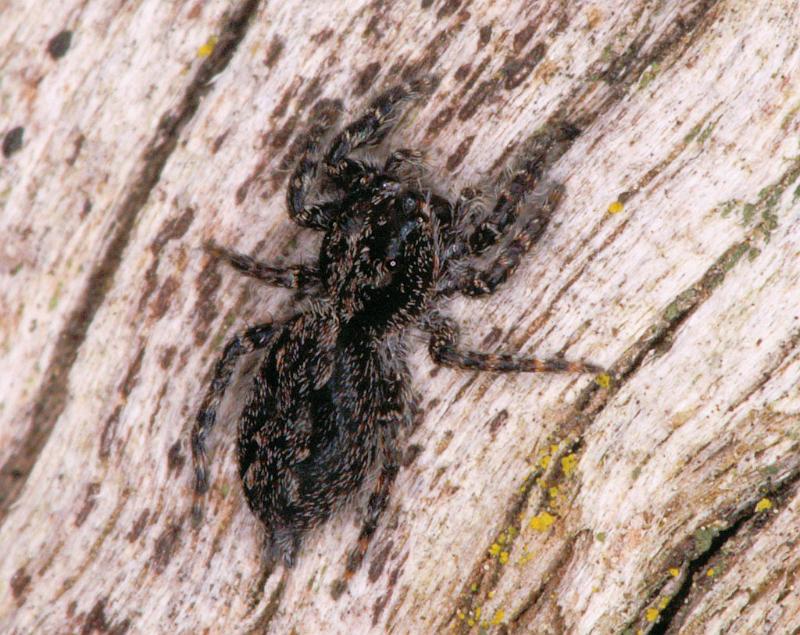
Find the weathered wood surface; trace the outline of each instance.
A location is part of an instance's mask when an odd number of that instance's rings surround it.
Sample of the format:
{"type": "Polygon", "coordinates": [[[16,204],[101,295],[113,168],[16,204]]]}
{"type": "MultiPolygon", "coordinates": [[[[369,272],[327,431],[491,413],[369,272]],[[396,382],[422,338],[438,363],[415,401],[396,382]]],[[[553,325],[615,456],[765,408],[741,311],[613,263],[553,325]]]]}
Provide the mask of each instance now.
{"type": "Polygon", "coordinates": [[[794,0],[643,2],[338,2],[58,3],[17,2],[3,3],[0,24],[0,120],[4,134],[21,125],[24,136],[6,135],[0,175],[0,374],[0,553],[0,632],[246,632],[295,633],[568,632],[791,633],[800,627],[800,454],[800,211],[800,13],[794,0]],[[554,116],[578,122],[584,131],[554,169],[568,196],[541,242],[503,291],[487,301],[454,301],[448,308],[474,346],[589,358],[615,371],[610,387],[589,377],[480,375],[434,368],[419,344],[413,362],[425,418],[409,440],[410,452],[364,566],[338,598],[332,595],[358,531],[356,509],[343,512],[310,538],[295,570],[263,576],[259,528],[243,501],[235,474],[232,429],[220,425],[212,457],[212,484],[202,528],[191,527],[187,434],[220,344],[242,326],[287,313],[287,294],[247,281],[209,260],[200,247],[206,238],[272,259],[310,257],[318,238],[291,225],[282,209],[287,160],[312,113],[341,98],[344,118],[354,115],[376,91],[406,76],[431,72],[441,77],[438,89],[390,138],[397,145],[425,148],[432,174],[453,191],[472,183],[492,186],[525,138],[554,116]]]}

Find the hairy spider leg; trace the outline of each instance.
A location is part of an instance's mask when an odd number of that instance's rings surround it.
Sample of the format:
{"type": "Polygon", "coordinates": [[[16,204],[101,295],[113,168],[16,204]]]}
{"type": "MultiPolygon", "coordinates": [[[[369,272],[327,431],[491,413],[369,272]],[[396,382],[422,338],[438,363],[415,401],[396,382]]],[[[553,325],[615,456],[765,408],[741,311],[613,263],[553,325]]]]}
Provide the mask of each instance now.
{"type": "Polygon", "coordinates": [[[325,156],[325,167],[330,178],[342,187],[346,187],[359,175],[359,168],[364,172],[373,170],[366,163],[347,159],[351,152],[365,145],[374,145],[380,142],[392,128],[407,103],[415,98],[431,83],[424,80],[394,87],[380,95],[371,103],[365,114],[349,125],[333,139],[325,156]]]}
{"type": "Polygon", "coordinates": [[[563,186],[557,185],[549,190],[543,203],[535,208],[533,212],[520,227],[515,228],[509,240],[490,262],[481,266],[477,265],[468,265],[460,276],[457,282],[457,289],[462,293],[469,296],[480,296],[493,293],[514,271],[523,257],[544,232],[554,211],[560,203],[563,196],[563,186]]]}
{"type": "Polygon", "coordinates": [[[596,365],[584,362],[571,362],[561,359],[542,359],[498,353],[488,353],[459,349],[459,328],[454,321],[435,312],[434,315],[428,318],[424,326],[431,334],[429,345],[430,355],[436,362],[446,366],[472,370],[499,372],[557,372],[596,373],[603,370],[596,365]]]}
{"type": "Polygon", "coordinates": [[[344,577],[348,581],[360,567],[379,522],[380,518],[388,503],[391,490],[399,470],[399,463],[396,451],[384,446],[384,457],[382,466],[369,499],[364,520],[357,545],[348,556],[344,577]]]}
{"type": "Polygon", "coordinates": [[[195,476],[195,493],[199,495],[204,494],[209,488],[206,451],[205,445],[207,437],[216,422],[217,410],[232,376],[236,363],[241,356],[266,347],[270,344],[275,328],[270,323],[255,326],[247,329],[230,340],[224,348],[221,356],[215,366],[214,377],[207,391],[197,416],[191,437],[191,445],[195,476]]]}
{"type": "Polygon", "coordinates": [[[285,267],[276,267],[255,259],[247,255],[239,253],[211,242],[206,242],[205,247],[206,251],[215,258],[221,259],[241,273],[262,281],[269,285],[294,289],[299,289],[319,281],[319,273],[317,268],[306,265],[296,265],[285,267]]]}
{"type": "Polygon", "coordinates": [[[341,203],[337,201],[329,201],[316,204],[306,205],[306,198],[316,176],[319,161],[320,141],[326,130],[327,126],[323,123],[312,127],[308,134],[308,138],[306,144],[289,182],[286,198],[288,212],[291,219],[301,226],[319,230],[325,230],[329,228],[333,219],[341,209],[341,203]]]}

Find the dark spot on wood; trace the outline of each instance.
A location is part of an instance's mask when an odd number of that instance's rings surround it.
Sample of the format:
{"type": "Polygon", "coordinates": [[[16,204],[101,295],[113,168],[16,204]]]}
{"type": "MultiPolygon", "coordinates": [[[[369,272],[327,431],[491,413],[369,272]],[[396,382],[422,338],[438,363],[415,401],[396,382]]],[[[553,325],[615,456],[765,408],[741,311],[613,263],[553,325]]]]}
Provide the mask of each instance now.
{"type": "Polygon", "coordinates": [[[427,409],[431,410],[437,406],[441,403],[441,401],[438,397],[434,397],[428,402],[427,409]]]}
{"type": "Polygon", "coordinates": [[[393,542],[389,541],[371,560],[368,572],[368,580],[373,583],[377,581],[383,570],[393,547],[393,542]]]}
{"type": "Polygon", "coordinates": [[[122,405],[117,405],[113,412],[106,421],[101,432],[99,448],[99,457],[104,460],[110,456],[110,450],[111,444],[115,436],[117,427],[122,410],[122,405]]]}
{"type": "Polygon", "coordinates": [[[446,430],[442,438],[437,444],[435,449],[435,453],[437,456],[442,454],[447,448],[452,440],[454,436],[454,432],[451,430],[446,430]]]}
{"type": "Polygon", "coordinates": [[[334,30],[330,28],[325,28],[310,37],[311,41],[318,45],[322,44],[329,40],[334,34],[334,30]]]}
{"type": "Polygon", "coordinates": [[[454,74],[454,79],[460,82],[464,80],[468,76],[472,66],[470,62],[463,64],[458,68],[454,74]]]}
{"type": "Polygon", "coordinates": [[[177,349],[173,344],[164,348],[161,353],[159,357],[159,364],[162,369],[167,370],[169,369],[176,353],[177,349]]]}
{"type": "Polygon", "coordinates": [[[486,25],[481,27],[479,31],[479,42],[481,46],[486,46],[491,39],[492,31],[492,25],[486,25]]]}
{"type": "Polygon", "coordinates": [[[150,249],[152,253],[157,255],[168,241],[181,239],[188,230],[194,220],[195,212],[194,207],[186,207],[181,215],[177,218],[169,218],[163,225],[156,237],[150,245],[150,249]]]}
{"type": "Polygon", "coordinates": [[[150,514],[149,509],[145,509],[140,514],[131,527],[131,528],[126,537],[130,543],[136,542],[138,540],[147,524],[150,514]]]}
{"type": "Polygon", "coordinates": [[[382,612],[391,596],[391,592],[382,595],[377,598],[373,606],[372,619],[372,625],[373,627],[377,626],[378,621],[382,612]]]}
{"type": "Polygon", "coordinates": [[[401,76],[404,81],[412,81],[429,72],[431,68],[437,66],[442,55],[449,45],[452,39],[455,35],[464,25],[450,25],[449,27],[441,29],[438,33],[433,36],[424,48],[420,57],[406,67],[402,72],[401,76]]]}
{"type": "Polygon", "coordinates": [[[155,541],[154,546],[153,553],[150,560],[151,565],[156,574],[161,574],[166,568],[175,552],[180,540],[181,528],[180,524],[176,523],[171,523],[161,534],[155,541]]]}
{"type": "Polygon", "coordinates": [[[26,571],[24,566],[18,569],[12,576],[10,580],[10,584],[12,595],[18,606],[22,606],[24,604],[31,580],[31,576],[26,571]]]}
{"type": "Polygon", "coordinates": [[[342,595],[346,589],[347,585],[345,581],[340,578],[338,578],[331,583],[330,592],[331,598],[334,600],[338,600],[342,595]]]}
{"type": "Polygon", "coordinates": [[[77,601],[73,600],[67,606],[66,610],[66,614],[67,618],[71,618],[74,617],[76,609],[77,609],[77,601]]]}
{"type": "Polygon", "coordinates": [[[321,94],[322,90],[320,77],[314,77],[302,92],[298,100],[298,110],[307,110],[311,105],[321,94]]]}
{"type": "Polygon", "coordinates": [[[376,42],[383,38],[383,32],[379,27],[381,20],[381,16],[377,14],[373,13],[370,18],[362,33],[362,38],[366,39],[373,38],[376,42]]]}
{"type": "Polygon", "coordinates": [[[292,85],[283,92],[280,99],[271,113],[271,118],[276,119],[282,118],[288,110],[289,103],[296,93],[299,85],[299,80],[295,80],[292,85]]]}
{"type": "Polygon", "coordinates": [[[180,473],[187,459],[181,451],[181,441],[177,440],[170,448],[168,452],[167,463],[168,461],[168,470],[170,474],[174,471],[176,476],[180,473]]]}
{"type": "Polygon", "coordinates": [[[445,0],[445,1],[437,13],[437,19],[441,19],[448,16],[453,14],[459,7],[461,3],[461,0],[445,0]]]}
{"type": "Polygon", "coordinates": [[[536,31],[536,25],[532,21],[523,29],[514,35],[512,47],[515,53],[518,53],[524,49],[536,31]]]}
{"type": "Polygon", "coordinates": [[[84,522],[96,505],[96,497],[100,490],[100,484],[96,482],[88,484],[84,498],[83,504],[81,508],[78,512],[74,521],[75,527],[80,527],[84,522]]]}
{"type": "Polygon", "coordinates": [[[497,343],[500,339],[502,335],[503,331],[498,326],[493,326],[490,330],[488,334],[484,337],[481,343],[484,347],[488,347],[493,345],[497,343]]]}
{"type": "Polygon", "coordinates": [[[463,139],[454,153],[446,160],[446,167],[448,171],[452,172],[461,164],[469,151],[476,136],[472,135],[463,139]]]}
{"type": "Polygon", "coordinates": [[[285,44],[283,39],[278,36],[274,36],[269,45],[263,63],[268,68],[272,68],[282,54],[285,44]]]}
{"type": "Polygon", "coordinates": [[[144,277],[145,279],[142,294],[139,299],[138,308],[139,312],[142,312],[145,308],[149,299],[156,287],[158,282],[157,270],[159,262],[158,258],[154,258],[147,270],[144,277]]]}
{"type": "Polygon", "coordinates": [[[509,90],[518,87],[530,74],[543,58],[547,50],[546,45],[540,41],[531,51],[525,55],[517,58],[511,57],[507,58],[501,70],[504,79],[503,84],[505,89],[509,90]]]}
{"type": "Polygon", "coordinates": [[[353,91],[354,95],[359,96],[363,95],[374,86],[376,78],[381,68],[381,64],[377,62],[373,62],[364,67],[357,77],[355,87],[353,91]]]}
{"type": "Polygon", "coordinates": [[[203,0],[201,0],[196,3],[192,7],[187,14],[187,20],[194,20],[202,15],[203,0]]]}
{"type": "Polygon", "coordinates": [[[47,46],[47,50],[50,56],[54,59],[59,59],[67,53],[70,47],[73,33],[69,30],[63,30],[50,39],[47,46]]]}
{"type": "Polygon", "coordinates": [[[163,283],[150,309],[150,314],[152,319],[157,320],[164,316],[169,308],[172,297],[174,293],[179,287],[179,282],[174,276],[170,275],[163,283]]]}
{"type": "Polygon", "coordinates": [[[241,205],[244,201],[246,197],[254,179],[254,177],[251,173],[245,180],[237,189],[235,196],[235,201],[237,205],[241,205]]]}
{"type": "Polygon", "coordinates": [[[87,197],[84,201],[80,214],[80,219],[82,220],[86,218],[91,211],[93,207],[92,200],[87,197]]]}
{"type": "Polygon", "coordinates": [[[115,624],[110,623],[105,613],[107,597],[101,597],[87,614],[81,632],[82,635],[90,635],[93,633],[106,633],[109,635],[123,635],[130,629],[130,619],[127,618],[115,624]]]}
{"type": "Polygon", "coordinates": [[[434,366],[429,372],[429,376],[432,378],[436,377],[439,373],[442,367],[438,366],[434,366]]]}
{"type": "Polygon", "coordinates": [[[217,262],[210,258],[201,271],[195,284],[198,294],[195,309],[195,314],[201,327],[194,330],[194,340],[196,345],[201,345],[208,338],[208,328],[219,314],[214,301],[217,291],[221,284],[221,276],[217,269],[217,262]]]}
{"type": "Polygon", "coordinates": [[[406,551],[396,566],[388,576],[388,580],[387,589],[392,590],[395,586],[404,565],[407,560],[409,555],[409,551],[406,551]]]}
{"type": "Polygon", "coordinates": [[[2,145],[2,152],[4,157],[8,158],[18,151],[22,147],[24,134],[24,127],[18,126],[6,132],[2,145]]]}
{"type": "Polygon", "coordinates": [[[130,394],[135,386],[138,382],[139,374],[143,360],[144,350],[144,345],[141,344],[133,361],[129,366],[125,377],[119,389],[121,396],[126,399],[130,394]]]}
{"type": "Polygon", "coordinates": [[[422,9],[428,9],[433,4],[433,0],[421,0],[421,5],[420,5],[422,9]]]}
{"type": "Polygon", "coordinates": [[[81,151],[83,145],[85,141],[85,135],[80,132],[73,143],[73,151],[71,155],[66,159],[66,164],[71,167],[76,161],[81,151]]]}
{"type": "Polygon", "coordinates": [[[228,136],[230,132],[230,127],[222,133],[216,137],[212,144],[211,151],[212,155],[217,153],[228,136]]]}
{"type": "Polygon", "coordinates": [[[408,468],[414,462],[424,449],[422,445],[418,444],[410,444],[406,449],[403,455],[402,460],[402,466],[408,468]]]}
{"type": "MultiPolygon", "coordinates": [[[[280,149],[286,146],[297,124],[298,116],[295,114],[290,117],[285,124],[270,137],[270,146],[274,149],[280,149]]],[[[237,191],[236,199],[238,204],[243,200],[245,196],[241,196],[239,191],[237,191]]],[[[245,186],[249,187],[252,177],[248,177],[248,179],[240,188],[245,186]]]]}
{"type": "Polygon", "coordinates": [[[436,114],[429,125],[426,131],[426,140],[429,140],[440,133],[443,128],[451,121],[454,114],[454,106],[447,106],[436,114]]]}
{"type": "Polygon", "coordinates": [[[506,423],[509,418],[508,410],[502,409],[488,422],[488,426],[491,437],[494,438],[498,430],[506,423]]]}

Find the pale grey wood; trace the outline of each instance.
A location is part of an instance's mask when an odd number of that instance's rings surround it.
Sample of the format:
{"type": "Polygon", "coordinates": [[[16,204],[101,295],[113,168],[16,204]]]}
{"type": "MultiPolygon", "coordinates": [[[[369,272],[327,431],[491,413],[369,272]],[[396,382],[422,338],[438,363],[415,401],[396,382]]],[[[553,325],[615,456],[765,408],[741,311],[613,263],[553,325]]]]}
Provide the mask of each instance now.
{"type": "Polygon", "coordinates": [[[399,2],[254,3],[252,19],[213,79],[198,74],[221,55],[225,21],[248,4],[62,4],[57,10],[20,3],[6,6],[0,27],[2,127],[26,126],[23,147],[2,162],[2,180],[0,464],[31,458],[0,528],[0,630],[19,633],[117,629],[131,632],[420,633],[449,631],[613,633],[669,626],[670,632],[790,632],[800,626],[797,569],[800,312],[799,132],[800,18],[791,0],[706,2],[659,3],[399,2]],[[366,562],[337,600],[331,594],[358,532],[358,509],[345,510],[309,538],[295,569],[262,576],[259,527],[238,490],[230,412],[215,432],[204,525],[191,527],[187,434],[210,370],[224,340],[246,325],[287,314],[289,296],[214,266],[200,248],[207,238],[273,260],[311,259],[319,238],[290,224],[282,202],[291,147],[322,99],[341,99],[344,121],[412,65],[442,78],[436,93],[412,112],[390,139],[392,145],[424,148],[432,177],[454,192],[471,183],[492,189],[521,142],[560,110],[584,129],[551,175],[566,185],[566,199],[542,240],[508,284],[490,300],[454,300],[449,307],[471,345],[590,359],[618,372],[610,387],[590,376],[489,376],[434,368],[417,339],[412,360],[425,418],[408,442],[421,448],[401,473],[366,562]],[[71,49],[56,61],[46,53],[47,41],[65,27],[74,31],[71,49]],[[182,114],[173,147],[155,133],[166,114],[182,114]],[[80,325],[71,360],[65,332],[80,325]],[[35,445],[36,421],[53,423],[35,445]],[[50,385],[63,390],[63,401],[47,400],[50,385]],[[37,403],[59,406],[50,420],[37,403]],[[82,306],[93,308],[85,323],[76,318],[82,306]],[[86,287],[103,292],[87,300],[86,287]]]}

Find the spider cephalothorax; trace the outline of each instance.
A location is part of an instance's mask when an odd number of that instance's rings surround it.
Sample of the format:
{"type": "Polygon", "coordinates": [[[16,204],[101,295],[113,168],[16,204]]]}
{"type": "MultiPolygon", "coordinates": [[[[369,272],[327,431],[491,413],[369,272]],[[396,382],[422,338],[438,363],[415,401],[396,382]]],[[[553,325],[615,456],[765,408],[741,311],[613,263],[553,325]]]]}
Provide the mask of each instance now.
{"type": "Polygon", "coordinates": [[[399,467],[399,433],[413,411],[410,382],[402,342],[411,326],[430,333],[429,353],[440,364],[487,371],[594,371],[592,365],[460,350],[457,325],[435,309],[442,298],[459,292],[473,297],[492,293],[510,274],[546,226],[561,197],[561,186],[544,184],[533,203],[524,198],[542,183],[545,170],[576,132],[568,126],[555,126],[538,135],[490,210],[475,205],[479,193],[465,189],[454,204],[419,181],[419,154],[409,150],[394,151],[382,166],[351,157],[354,150],[381,141],[404,104],[429,86],[424,82],[391,89],[374,100],[367,113],[336,135],[324,155],[318,150],[323,127],[314,128],[287,189],[288,215],[302,226],[324,231],[317,264],[279,268],[213,245],[209,250],[242,272],[272,285],[307,290],[306,298],[287,321],[263,324],[245,330],[226,345],[191,434],[198,494],[208,489],[205,441],[239,356],[260,349],[261,361],[238,423],[238,454],[240,473],[247,502],[266,527],[268,554],[292,566],[303,535],[356,493],[370,473],[378,472],[358,546],[348,559],[347,570],[353,572],[363,557],[399,467]],[[339,195],[330,200],[309,204],[307,198],[319,176],[339,195]]]}

